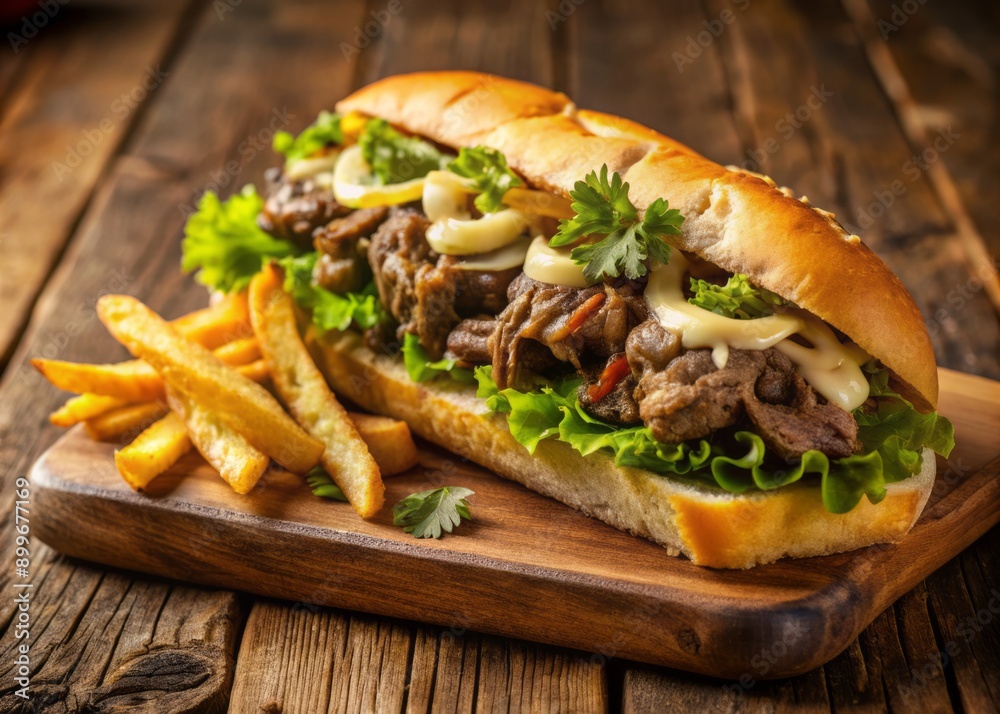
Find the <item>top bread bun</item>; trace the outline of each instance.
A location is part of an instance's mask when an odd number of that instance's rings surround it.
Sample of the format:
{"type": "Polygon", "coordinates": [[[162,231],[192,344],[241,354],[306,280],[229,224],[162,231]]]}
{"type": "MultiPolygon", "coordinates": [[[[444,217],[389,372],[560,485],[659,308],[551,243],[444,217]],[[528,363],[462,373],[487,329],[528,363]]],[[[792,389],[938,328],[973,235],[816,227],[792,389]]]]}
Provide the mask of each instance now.
{"type": "Polygon", "coordinates": [[[510,166],[535,186],[565,196],[588,173],[606,164],[630,183],[630,198],[641,211],[662,196],[685,217],[681,235],[667,237],[673,245],[730,271],[748,275],[753,282],[792,301],[835,327],[895,372],[897,387],[924,411],[936,407],[939,386],[933,350],[921,314],[901,282],[875,254],[827,213],[789,196],[764,179],[714,163],[685,146],[642,125],[620,117],[578,109],[566,95],[527,83],[481,73],[450,71],[398,75],[375,82],[337,103],[336,110],[381,118],[406,131],[453,148],[485,145],[503,152],[510,166]]]}

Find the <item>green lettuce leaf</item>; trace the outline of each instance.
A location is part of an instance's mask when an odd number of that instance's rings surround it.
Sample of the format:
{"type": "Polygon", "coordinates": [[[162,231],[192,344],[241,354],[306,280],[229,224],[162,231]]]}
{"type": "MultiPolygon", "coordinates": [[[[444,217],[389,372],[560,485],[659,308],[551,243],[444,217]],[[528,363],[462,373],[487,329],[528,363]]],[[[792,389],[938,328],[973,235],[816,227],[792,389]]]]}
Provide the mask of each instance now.
{"type": "Polygon", "coordinates": [[[578,378],[542,386],[528,393],[496,388],[489,365],[476,368],[477,396],[484,399],[490,411],[506,414],[510,433],[533,454],[543,439],[553,438],[566,443],[583,455],[599,452],[612,456],[617,465],[639,468],[661,474],[702,480],[734,493],[743,493],[752,489],[771,490],[792,484],[808,475],[819,476],[822,501],[830,513],[850,512],[865,496],[874,504],[886,497],[885,485],[915,475],[922,466],[921,451],[925,446],[946,457],[953,446],[953,428],[948,420],[935,414],[922,415],[887,385],[887,370],[871,371],[876,408],[866,412],[860,409],[855,412],[864,449],[860,454],[832,461],[819,451],[807,451],[798,462],[789,464],[769,455],[761,436],[746,430],[722,430],[707,438],[676,444],[663,444],[655,440],[647,426],[622,428],[600,421],[585,412],[577,399],[578,378]]]}
{"type": "Polygon", "coordinates": [[[741,319],[751,319],[765,317],[774,314],[774,307],[788,303],[782,297],[765,289],[753,286],[745,274],[733,274],[723,287],[700,279],[691,278],[690,283],[693,296],[687,302],[725,317],[741,319]]]}
{"type": "Polygon", "coordinates": [[[402,353],[407,371],[411,379],[416,382],[425,382],[439,376],[446,375],[458,382],[465,383],[471,383],[475,381],[471,370],[458,366],[456,360],[444,359],[431,362],[419,339],[416,335],[407,333],[404,338],[402,353]]]}
{"type": "Polygon", "coordinates": [[[324,331],[344,331],[353,324],[363,329],[371,328],[384,318],[384,311],[378,297],[374,283],[370,283],[362,292],[337,294],[315,285],[312,281],[313,270],[318,258],[317,251],[300,256],[287,257],[279,261],[285,272],[284,288],[302,308],[311,311],[312,322],[324,331]]]}
{"type": "Polygon", "coordinates": [[[314,122],[297,136],[285,131],[279,131],[275,134],[272,144],[274,150],[285,155],[288,164],[308,157],[329,146],[342,144],[344,140],[343,133],[341,129],[341,116],[327,111],[322,111],[314,122]]]}
{"type": "Polygon", "coordinates": [[[266,261],[295,255],[299,252],[295,245],[287,241],[275,239],[258,227],[256,219],[263,207],[263,201],[252,185],[248,185],[223,203],[214,192],[206,192],[199,202],[198,209],[186,222],[182,244],[182,270],[186,273],[197,269],[196,280],[209,288],[227,293],[238,292],[246,288],[254,275],[261,270],[266,261]]]}
{"type": "Polygon", "coordinates": [[[471,179],[475,188],[479,193],[474,200],[475,205],[483,214],[499,211],[503,206],[502,198],[510,188],[520,186],[522,182],[513,171],[509,169],[504,155],[499,151],[483,146],[479,146],[472,148],[462,148],[457,158],[449,163],[447,169],[460,176],[471,179]]]}
{"type": "Polygon", "coordinates": [[[367,122],[359,140],[363,158],[370,165],[373,174],[382,185],[398,183],[426,176],[430,171],[443,168],[446,161],[440,152],[431,144],[418,138],[405,136],[392,128],[384,119],[372,119],[367,122]]]}

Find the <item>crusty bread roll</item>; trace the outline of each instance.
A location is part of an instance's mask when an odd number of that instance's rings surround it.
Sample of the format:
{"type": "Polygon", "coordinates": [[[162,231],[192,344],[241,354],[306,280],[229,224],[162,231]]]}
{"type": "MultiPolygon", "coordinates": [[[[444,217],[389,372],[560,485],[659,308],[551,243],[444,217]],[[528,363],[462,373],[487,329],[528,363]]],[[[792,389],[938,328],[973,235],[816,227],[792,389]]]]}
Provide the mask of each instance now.
{"type": "Polygon", "coordinates": [[[807,309],[840,330],[893,371],[900,389],[922,409],[933,409],[939,396],[934,352],[920,312],[896,276],[858,238],[847,233],[829,214],[788,196],[760,178],[724,168],[671,139],[634,122],[600,113],[577,109],[565,95],[529,84],[473,72],[431,72],[392,76],[365,87],[337,104],[338,112],[357,112],[381,118],[406,130],[454,148],[484,144],[503,152],[509,164],[534,185],[567,197],[576,182],[605,163],[631,184],[630,197],[640,210],[662,196],[686,217],[680,235],[666,238],[675,245],[731,272],[748,274],[752,281],[807,309]]]}
{"type": "MultiPolygon", "coordinates": [[[[565,95],[529,84],[472,72],[431,72],[390,77],[364,88],[338,103],[337,110],[382,118],[405,130],[453,148],[486,145],[504,152],[509,164],[535,186],[567,197],[575,182],[605,163],[631,184],[630,197],[641,210],[661,196],[685,216],[681,235],[668,237],[674,246],[751,280],[810,311],[833,325],[892,370],[895,386],[922,409],[933,409],[939,395],[934,355],[921,315],[900,281],[856,236],[849,235],[829,214],[784,194],[765,179],[722,167],[673,140],[630,120],[576,108],[565,95]]],[[[584,458],[564,443],[546,439],[532,456],[511,436],[502,416],[489,414],[472,389],[442,380],[427,384],[414,384],[398,358],[375,354],[363,347],[357,334],[347,333],[334,337],[311,337],[311,347],[335,390],[368,409],[407,421],[418,434],[487,468],[626,531],[649,538],[699,564],[723,568],[745,568],[779,559],[833,553],[900,539],[912,526],[928,500],[936,471],[934,453],[925,450],[922,473],[888,487],[887,497],[875,507],[865,499],[849,514],[835,515],[824,510],[815,479],[768,492],[735,495],[715,487],[614,465],[609,457],[597,454],[584,458]]]]}
{"type": "Polygon", "coordinates": [[[909,531],[929,497],[935,476],[935,455],[925,449],[923,470],[916,476],[887,487],[888,495],[876,506],[863,499],[850,513],[838,515],[824,510],[817,482],[800,482],[772,491],[736,495],[719,488],[616,465],[611,457],[598,453],[583,457],[567,444],[549,439],[541,442],[533,456],[511,435],[502,415],[490,413],[483,401],[475,396],[475,388],[444,380],[421,384],[411,381],[400,358],[368,351],[356,333],[330,333],[323,338],[311,331],[307,341],[316,360],[337,393],[371,411],[406,421],[418,435],[490,470],[617,527],[661,544],[674,555],[682,553],[697,564],[720,568],[747,568],[786,557],[802,557],[847,551],[873,544],[896,541],[909,531]]]}

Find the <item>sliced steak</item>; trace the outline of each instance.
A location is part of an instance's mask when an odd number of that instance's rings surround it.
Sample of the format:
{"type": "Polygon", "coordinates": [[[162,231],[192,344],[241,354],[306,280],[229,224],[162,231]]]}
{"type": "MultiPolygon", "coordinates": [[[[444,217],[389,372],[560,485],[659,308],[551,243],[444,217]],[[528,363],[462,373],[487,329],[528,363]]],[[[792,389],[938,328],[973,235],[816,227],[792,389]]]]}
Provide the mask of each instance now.
{"type": "Polygon", "coordinates": [[[262,211],[257,218],[258,225],[265,231],[276,237],[293,241],[304,247],[309,247],[314,229],[328,223],[335,218],[347,215],[352,210],[336,202],[330,188],[321,186],[311,179],[290,182],[283,175],[280,168],[272,168],[266,172],[268,194],[262,211]]]}
{"type": "Polygon", "coordinates": [[[359,239],[371,236],[375,231],[386,219],[388,215],[388,209],[384,207],[376,207],[356,210],[343,217],[334,219],[313,233],[313,243],[317,251],[336,257],[341,257],[345,247],[356,245],[359,239]]]}
{"type": "Polygon", "coordinates": [[[491,355],[488,344],[489,338],[495,330],[496,323],[495,319],[482,319],[470,318],[462,321],[452,330],[447,339],[447,346],[448,352],[458,359],[471,364],[487,364],[491,362],[491,355]]]}
{"type": "Polygon", "coordinates": [[[759,351],[732,350],[724,370],[717,369],[708,349],[691,350],[675,358],[663,369],[662,360],[656,352],[653,360],[638,349],[638,339],[629,354],[631,366],[640,375],[635,394],[642,418],[660,442],[673,443],[704,437],[718,429],[733,425],[746,416],[769,447],[783,459],[794,460],[813,448],[832,458],[845,457],[860,450],[856,422],[849,413],[832,404],[820,404],[816,393],[805,381],[786,356],[774,349],[759,351]]]}
{"type": "Polygon", "coordinates": [[[629,288],[616,288],[609,285],[600,285],[581,289],[538,282],[521,273],[510,285],[508,293],[509,304],[497,318],[497,327],[490,341],[494,378],[501,388],[518,385],[520,359],[531,343],[536,342],[548,349],[556,360],[572,364],[577,370],[582,370],[581,355],[585,354],[590,358],[607,358],[624,350],[626,338],[633,327],[646,319],[647,311],[641,296],[629,288]]]}
{"type": "Polygon", "coordinates": [[[642,423],[639,407],[633,395],[636,385],[636,379],[631,373],[625,353],[620,353],[594,368],[584,369],[584,380],[578,391],[578,398],[583,409],[590,415],[607,422],[623,426],[629,426],[642,423]]]}

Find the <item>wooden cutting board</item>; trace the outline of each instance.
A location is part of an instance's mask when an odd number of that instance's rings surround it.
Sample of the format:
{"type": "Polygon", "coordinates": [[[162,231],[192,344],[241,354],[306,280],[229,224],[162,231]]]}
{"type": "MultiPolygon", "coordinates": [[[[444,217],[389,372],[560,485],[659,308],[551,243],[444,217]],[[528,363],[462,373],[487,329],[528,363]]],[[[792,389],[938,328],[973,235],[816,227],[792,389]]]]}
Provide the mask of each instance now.
{"type": "Polygon", "coordinates": [[[434,623],[460,632],[469,629],[572,647],[600,656],[631,659],[747,681],[804,673],[836,656],[886,607],[1000,521],[1000,383],[942,369],[941,411],[955,422],[958,444],[950,460],[939,462],[938,483],[923,516],[904,542],[833,556],[787,561],[746,571],[712,571],[669,556],[657,545],[621,532],[440,451],[423,451],[424,466],[387,481],[387,504],[412,492],[446,484],[470,486],[475,521],[439,541],[415,539],[392,525],[388,508],[374,521],[362,522],[346,504],[315,498],[298,476],[274,471],[248,496],[239,497],[195,454],[155,481],[150,494],[136,494],[120,479],[112,460],[113,445],[92,442],[79,427],[66,434],[33,466],[33,532],[63,553],[110,565],[228,589],[434,623]]]}

